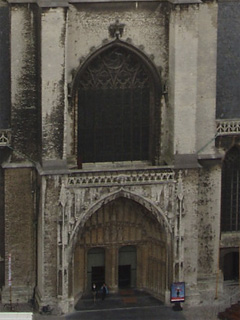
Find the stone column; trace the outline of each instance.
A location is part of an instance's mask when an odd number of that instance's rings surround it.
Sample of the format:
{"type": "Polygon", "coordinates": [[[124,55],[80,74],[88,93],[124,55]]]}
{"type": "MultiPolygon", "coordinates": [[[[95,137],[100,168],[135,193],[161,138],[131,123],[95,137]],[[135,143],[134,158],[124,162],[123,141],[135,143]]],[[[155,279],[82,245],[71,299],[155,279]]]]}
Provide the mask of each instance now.
{"type": "Polygon", "coordinates": [[[118,248],[114,246],[113,246],[106,248],[106,252],[105,275],[105,279],[106,283],[111,291],[114,292],[116,292],[118,288],[118,248]]]}
{"type": "MultiPolygon", "coordinates": [[[[11,28],[10,32],[11,38],[10,44],[11,78],[11,118],[12,140],[12,146],[14,150],[20,152],[24,161],[31,159],[36,161],[37,155],[37,116],[38,112],[37,103],[37,79],[36,56],[36,44],[37,40],[36,31],[36,19],[35,12],[31,4],[23,3],[26,1],[21,1],[21,3],[11,3],[10,11],[11,23],[11,28]]],[[[17,153],[13,153],[12,161],[19,160],[19,156],[17,153]]]]}
{"type": "Polygon", "coordinates": [[[26,303],[32,297],[36,281],[36,249],[35,245],[36,239],[36,231],[34,227],[34,223],[36,218],[34,208],[35,210],[35,172],[30,166],[29,168],[25,167],[20,168],[16,167],[11,167],[11,164],[6,164],[4,172],[4,189],[5,233],[5,285],[1,292],[2,303],[9,303],[10,297],[8,277],[9,275],[9,267],[8,258],[11,254],[11,275],[12,281],[11,290],[12,302],[26,303]]]}
{"type": "Polygon", "coordinates": [[[41,130],[42,154],[42,166],[54,168],[64,166],[65,153],[64,150],[64,124],[65,120],[64,113],[67,101],[67,89],[65,77],[66,32],[67,22],[67,11],[66,7],[49,7],[44,2],[41,10],[40,20],[40,63],[40,83],[41,121],[42,125],[41,130]]]}
{"type": "Polygon", "coordinates": [[[137,269],[139,265],[141,262],[141,274],[138,275],[141,277],[141,284],[142,288],[147,288],[148,286],[147,282],[148,264],[148,246],[146,245],[142,245],[141,252],[141,261],[138,260],[137,269]]]}
{"type": "MultiPolygon", "coordinates": [[[[184,199],[184,214],[182,217],[182,225],[181,229],[184,228],[181,233],[183,237],[182,244],[184,252],[183,269],[181,272],[181,281],[186,281],[186,303],[192,305],[199,302],[199,292],[197,289],[198,265],[199,255],[198,240],[199,242],[199,224],[198,217],[199,213],[198,209],[199,193],[199,169],[192,169],[187,171],[186,171],[182,178],[183,179],[184,199]]],[[[181,254],[180,257],[180,262],[181,264],[181,254]]]]}
{"type": "Polygon", "coordinates": [[[220,229],[221,211],[221,193],[221,165],[212,160],[212,168],[208,166],[202,170],[199,182],[199,197],[200,199],[198,207],[198,223],[199,227],[198,238],[198,248],[199,252],[198,269],[198,286],[200,290],[210,292],[212,293],[212,297],[215,297],[215,291],[217,285],[219,292],[223,287],[216,283],[218,281],[217,276],[219,265],[220,229]]]}
{"type": "Polygon", "coordinates": [[[173,111],[174,123],[174,133],[173,142],[174,154],[194,154],[196,151],[196,122],[197,104],[198,48],[198,30],[199,8],[199,4],[178,4],[174,5],[170,15],[169,36],[169,90],[170,106],[173,111]]]}
{"type": "Polygon", "coordinates": [[[196,124],[197,140],[197,152],[203,157],[210,156],[212,157],[215,153],[215,139],[214,139],[216,131],[216,81],[217,41],[217,21],[218,7],[217,2],[206,2],[199,7],[199,29],[198,64],[198,77],[197,81],[198,86],[197,99],[197,120],[196,124]]]}

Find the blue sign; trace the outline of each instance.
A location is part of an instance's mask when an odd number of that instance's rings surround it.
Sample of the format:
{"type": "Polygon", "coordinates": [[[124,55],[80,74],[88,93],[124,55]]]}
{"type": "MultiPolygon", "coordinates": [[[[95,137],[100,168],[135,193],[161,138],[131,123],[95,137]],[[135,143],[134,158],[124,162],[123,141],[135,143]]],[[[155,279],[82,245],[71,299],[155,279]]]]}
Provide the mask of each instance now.
{"type": "Polygon", "coordinates": [[[176,282],[178,283],[173,283],[171,286],[171,302],[184,302],[185,300],[185,282],[176,282]]]}

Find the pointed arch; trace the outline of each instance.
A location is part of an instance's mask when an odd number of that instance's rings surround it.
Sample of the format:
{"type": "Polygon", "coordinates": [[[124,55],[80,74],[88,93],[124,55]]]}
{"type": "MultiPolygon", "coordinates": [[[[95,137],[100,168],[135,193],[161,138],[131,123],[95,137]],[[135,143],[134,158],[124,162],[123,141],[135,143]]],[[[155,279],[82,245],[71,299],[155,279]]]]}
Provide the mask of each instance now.
{"type": "Polygon", "coordinates": [[[74,125],[75,130],[74,141],[79,167],[85,162],[105,162],[147,160],[154,164],[159,157],[160,133],[160,110],[161,82],[159,74],[152,61],[138,49],[133,46],[118,39],[95,51],[78,70],[73,84],[72,93],[75,114],[74,125]]]}
{"type": "Polygon", "coordinates": [[[166,293],[172,280],[173,250],[173,236],[171,227],[163,213],[154,204],[143,197],[128,190],[122,189],[100,199],[90,206],[73,232],[66,255],[66,259],[74,265],[73,275],[74,281],[74,298],[87,291],[91,282],[89,276],[96,271],[91,267],[97,267],[96,270],[101,277],[100,282],[105,280],[109,288],[115,292],[120,287],[125,285],[143,289],[156,296],[162,301],[166,301],[166,293]],[[105,260],[105,270],[101,259],[94,259],[97,264],[89,264],[86,259],[89,249],[95,251],[96,248],[105,248],[105,260]],[[124,254],[120,256],[121,248],[123,248],[124,254]]]}
{"type": "Polygon", "coordinates": [[[70,241],[70,248],[73,249],[77,240],[80,230],[84,230],[83,229],[88,219],[99,209],[103,206],[110,202],[119,198],[124,198],[132,200],[139,204],[148,210],[150,214],[152,214],[158,222],[163,228],[168,235],[172,235],[172,228],[167,218],[161,210],[154,203],[147,199],[139,195],[132,192],[122,189],[107,195],[97,201],[92,205],[89,208],[82,219],[78,221],[72,233],[70,241]]]}
{"type": "Polygon", "coordinates": [[[240,146],[235,145],[227,152],[223,162],[222,173],[222,189],[221,212],[221,231],[240,231],[240,146]]]}

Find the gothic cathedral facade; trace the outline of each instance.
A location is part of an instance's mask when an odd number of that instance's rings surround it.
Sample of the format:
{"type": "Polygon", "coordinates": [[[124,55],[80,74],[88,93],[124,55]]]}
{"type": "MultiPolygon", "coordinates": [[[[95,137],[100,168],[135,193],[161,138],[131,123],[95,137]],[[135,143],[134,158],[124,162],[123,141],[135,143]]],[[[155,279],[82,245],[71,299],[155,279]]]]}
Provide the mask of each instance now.
{"type": "Polygon", "coordinates": [[[223,292],[224,282],[238,277],[238,249],[240,238],[240,196],[239,99],[239,48],[231,50],[237,57],[228,60],[228,43],[236,43],[225,16],[232,15],[232,27],[236,30],[234,14],[240,10],[237,2],[186,0],[151,1],[59,0],[9,0],[0,4],[3,53],[0,61],[1,81],[0,100],[1,104],[0,139],[0,279],[2,301],[9,301],[9,260],[11,256],[12,298],[24,303],[33,297],[39,306],[49,304],[65,313],[71,311],[79,298],[90,289],[93,281],[99,285],[105,281],[112,293],[125,286],[147,291],[165,303],[169,303],[171,283],[186,282],[186,303],[197,304],[206,297],[215,298],[216,290],[223,292]]]}

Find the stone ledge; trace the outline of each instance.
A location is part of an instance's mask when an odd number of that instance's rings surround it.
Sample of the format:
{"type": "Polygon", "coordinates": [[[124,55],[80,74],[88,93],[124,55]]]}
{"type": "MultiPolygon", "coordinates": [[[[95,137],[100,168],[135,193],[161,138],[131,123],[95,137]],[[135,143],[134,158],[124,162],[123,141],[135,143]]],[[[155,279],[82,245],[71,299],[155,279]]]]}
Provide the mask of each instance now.
{"type": "Polygon", "coordinates": [[[15,4],[36,3],[39,7],[67,7],[69,6],[69,2],[66,0],[31,0],[7,0],[8,3],[15,4]]]}
{"type": "Polygon", "coordinates": [[[201,167],[199,163],[198,164],[197,154],[176,154],[174,158],[174,165],[175,169],[194,169],[199,168],[201,167]]]}
{"type": "MultiPolygon", "coordinates": [[[[40,7],[68,7],[70,3],[71,4],[90,3],[112,3],[117,2],[115,3],[124,2],[135,2],[137,1],[135,0],[68,0],[38,0],[7,0],[9,4],[10,3],[14,4],[35,3],[40,7]]],[[[199,0],[138,0],[137,2],[169,2],[176,5],[187,4],[191,5],[192,4],[199,4],[203,2],[199,0]]],[[[236,1],[240,1],[240,0],[233,0],[236,1]]]]}
{"type": "Polygon", "coordinates": [[[33,319],[33,313],[25,312],[8,312],[10,313],[1,312],[0,315],[0,320],[28,320],[33,319]]]}

